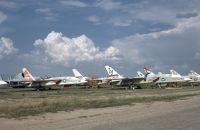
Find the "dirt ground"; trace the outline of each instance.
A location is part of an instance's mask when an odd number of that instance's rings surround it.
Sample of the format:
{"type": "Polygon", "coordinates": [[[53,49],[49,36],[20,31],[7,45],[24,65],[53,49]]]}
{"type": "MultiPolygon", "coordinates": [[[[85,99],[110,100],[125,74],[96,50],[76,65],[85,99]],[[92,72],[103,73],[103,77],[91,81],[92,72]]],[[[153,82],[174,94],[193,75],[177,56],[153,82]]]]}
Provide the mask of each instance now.
{"type": "Polygon", "coordinates": [[[98,109],[78,110],[67,112],[49,113],[38,116],[31,116],[24,119],[8,119],[0,118],[0,130],[72,130],[107,129],[139,129],[184,129],[200,129],[200,123],[199,125],[200,115],[200,96],[195,96],[193,97],[189,97],[183,100],[179,100],[170,102],[164,102],[142,103],[138,103],[131,106],[126,106],[103,108],[98,109]]]}

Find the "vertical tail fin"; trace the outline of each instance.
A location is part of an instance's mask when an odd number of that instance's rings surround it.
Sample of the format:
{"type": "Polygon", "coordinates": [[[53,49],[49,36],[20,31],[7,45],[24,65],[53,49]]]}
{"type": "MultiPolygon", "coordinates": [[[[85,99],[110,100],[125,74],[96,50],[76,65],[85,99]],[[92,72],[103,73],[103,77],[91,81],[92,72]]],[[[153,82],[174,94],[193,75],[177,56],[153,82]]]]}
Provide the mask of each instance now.
{"type": "Polygon", "coordinates": [[[22,74],[25,79],[29,81],[31,81],[36,80],[34,78],[28,70],[27,68],[23,68],[22,70],[22,74]]]}
{"type": "Polygon", "coordinates": [[[191,70],[189,74],[189,75],[194,76],[199,76],[199,74],[193,70],[191,70]]]}
{"type": "Polygon", "coordinates": [[[18,74],[14,77],[11,79],[15,81],[16,80],[17,81],[24,80],[23,73],[20,73],[18,74]]]}
{"type": "Polygon", "coordinates": [[[144,68],[144,69],[145,74],[146,72],[145,77],[151,76],[154,76],[155,75],[149,68],[145,67],[144,68]]]}
{"type": "Polygon", "coordinates": [[[179,73],[172,69],[171,68],[170,72],[172,75],[181,76],[179,73]]]}
{"type": "Polygon", "coordinates": [[[106,64],[105,68],[109,76],[117,76],[121,77],[122,76],[118,73],[111,67],[107,65],[106,64]]]}
{"type": "Polygon", "coordinates": [[[139,71],[137,71],[137,76],[143,78],[145,77],[143,73],[139,71]]]}
{"type": "Polygon", "coordinates": [[[150,69],[146,67],[144,67],[144,72],[147,73],[152,73],[150,69]]]}
{"type": "Polygon", "coordinates": [[[80,74],[80,72],[76,69],[72,69],[74,76],[78,78],[83,78],[82,74],[80,74]]]}

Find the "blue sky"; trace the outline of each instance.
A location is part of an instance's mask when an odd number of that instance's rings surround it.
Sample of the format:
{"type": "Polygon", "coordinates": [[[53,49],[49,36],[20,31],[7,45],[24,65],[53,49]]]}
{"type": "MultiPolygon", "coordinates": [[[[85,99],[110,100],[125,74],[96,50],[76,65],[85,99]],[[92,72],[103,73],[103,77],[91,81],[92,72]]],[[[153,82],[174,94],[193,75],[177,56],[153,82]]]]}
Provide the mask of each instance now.
{"type": "Polygon", "coordinates": [[[142,71],[143,67],[149,67],[156,72],[160,71],[166,73],[172,68],[183,74],[187,74],[192,69],[200,72],[199,64],[200,62],[200,21],[199,10],[200,2],[197,0],[157,0],[153,1],[147,0],[128,0],[124,1],[114,0],[59,0],[45,0],[41,1],[33,0],[0,0],[0,73],[17,73],[21,71],[22,67],[27,67],[35,75],[57,74],[68,75],[72,75],[71,69],[76,68],[87,75],[96,75],[101,76],[105,75],[104,65],[111,65],[124,75],[131,76],[135,75],[137,70],[142,71]]]}

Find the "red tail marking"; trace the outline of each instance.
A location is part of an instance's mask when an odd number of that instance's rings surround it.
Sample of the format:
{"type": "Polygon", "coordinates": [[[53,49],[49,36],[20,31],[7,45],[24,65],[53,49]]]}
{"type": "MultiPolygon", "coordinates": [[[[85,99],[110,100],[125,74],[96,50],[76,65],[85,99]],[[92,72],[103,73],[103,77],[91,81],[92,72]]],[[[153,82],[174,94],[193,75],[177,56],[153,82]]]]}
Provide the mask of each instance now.
{"type": "Polygon", "coordinates": [[[33,79],[31,75],[27,69],[24,69],[23,71],[25,79],[28,79],[26,80],[32,81],[33,79]]]}

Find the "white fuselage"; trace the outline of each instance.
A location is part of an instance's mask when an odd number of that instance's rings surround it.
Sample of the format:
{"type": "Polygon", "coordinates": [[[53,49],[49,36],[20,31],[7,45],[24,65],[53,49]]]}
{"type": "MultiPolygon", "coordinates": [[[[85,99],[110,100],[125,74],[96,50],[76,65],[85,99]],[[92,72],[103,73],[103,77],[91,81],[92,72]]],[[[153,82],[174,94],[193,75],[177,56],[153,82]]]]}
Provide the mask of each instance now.
{"type": "Polygon", "coordinates": [[[191,76],[187,76],[187,78],[191,79],[190,82],[191,83],[200,83],[200,75],[189,75],[191,76]]]}
{"type": "Polygon", "coordinates": [[[0,80],[0,87],[3,87],[8,85],[7,82],[6,82],[2,80],[0,80]]]}
{"type": "Polygon", "coordinates": [[[185,79],[181,76],[180,75],[166,74],[151,74],[153,75],[148,75],[146,78],[147,82],[149,80],[150,81],[156,78],[160,78],[154,82],[155,84],[166,83],[172,83],[185,82],[188,80],[186,79],[185,79]]]}
{"type": "Polygon", "coordinates": [[[72,76],[69,76],[65,77],[54,77],[49,79],[56,80],[61,80],[61,81],[58,85],[62,86],[63,85],[81,85],[87,83],[87,81],[83,78],[84,79],[74,77],[72,76]]]}

